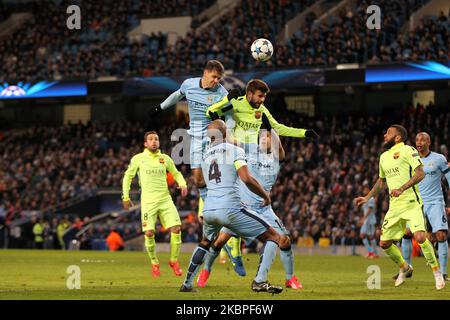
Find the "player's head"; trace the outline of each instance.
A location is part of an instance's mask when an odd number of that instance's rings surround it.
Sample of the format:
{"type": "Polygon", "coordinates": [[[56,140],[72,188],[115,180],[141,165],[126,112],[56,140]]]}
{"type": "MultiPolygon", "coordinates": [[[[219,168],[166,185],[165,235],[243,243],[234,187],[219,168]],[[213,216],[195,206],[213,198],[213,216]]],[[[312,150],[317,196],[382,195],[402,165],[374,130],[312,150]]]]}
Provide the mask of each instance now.
{"type": "Polygon", "coordinates": [[[265,153],[269,153],[271,152],[272,142],[271,132],[267,130],[263,129],[261,129],[259,133],[259,147],[261,151],[265,153]]]}
{"type": "Polygon", "coordinates": [[[226,125],[224,121],[219,119],[212,121],[208,126],[207,131],[207,135],[210,139],[212,144],[213,143],[219,143],[225,140],[226,138],[226,125]]]}
{"type": "Polygon", "coordinates": [[[416,135],[416,149],[421,153],[425,153],[426,155],[429,151],[431,143],[431,139],[428,133],[424,132],[421,132],[416,135]]]}
{"type": "Polygon", "coordinates": [[[264,81],[257,79],[253,79],[248,82],[246,89],[246,95],[247,99],[251,106],[255,108],[259,108],[260,105],[263,104],[267,95],[270,91],[269,87],[264,81]]]}
{"type": "Polygon", "coordinates": [[[156,131],[149,131],[145,133],[144,138],[144,146],[151,152],[155,152],[159,149],[160,145],[159,137],[156,131]]]}
{"type": "Polygon", "coordinates": [[[202,84],[204,88],[213,88],[218,85],[224,73],[224,67],[220,61],[216,60],[209,60],[206,64],[203,73],[202,80],[202,84]]]}
{"type": "Polygon", "coordinates": [[[392,147],[396,144],[406,141],[407,137],[407,131],[403,126],[394,124],[396,125],[391,125],[386,132],[384,136],[384,147],[388,149],[392,147]]]}

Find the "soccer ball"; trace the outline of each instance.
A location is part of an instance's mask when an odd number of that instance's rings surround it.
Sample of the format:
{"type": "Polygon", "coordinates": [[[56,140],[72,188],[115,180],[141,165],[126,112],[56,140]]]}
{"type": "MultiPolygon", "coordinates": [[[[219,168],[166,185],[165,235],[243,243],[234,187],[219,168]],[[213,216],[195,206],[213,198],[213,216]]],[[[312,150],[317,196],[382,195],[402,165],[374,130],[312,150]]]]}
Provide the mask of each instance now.
{"type": "Polygon", "coordinates": [[[262,38],[261,38],[254,41],[251,46],[251,53],[253,58],[258,61],[266,61],[270,59],[272,57],[273,53],[273,46],[269,40],[262,38]]]}

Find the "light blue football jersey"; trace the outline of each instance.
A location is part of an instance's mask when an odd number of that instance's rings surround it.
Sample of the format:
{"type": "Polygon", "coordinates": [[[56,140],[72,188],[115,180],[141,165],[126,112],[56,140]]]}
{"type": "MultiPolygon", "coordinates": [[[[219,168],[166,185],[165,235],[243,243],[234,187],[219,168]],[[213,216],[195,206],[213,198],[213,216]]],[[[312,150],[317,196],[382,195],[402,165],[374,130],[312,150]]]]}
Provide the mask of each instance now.
{"type": "Polygon", "coordinates": [[[206,111],[209,106],[223,99],[229,92],[219,83],[215,88],[205,89],[201,87],[201,77],[196,78],[190,78],[185,80],[180,87],[180,93],[185,96],[188,103],[190,122],[190,128],[188,133],[193,136],[205,136],[206,134],[207,127],[211,121],[206,115],[206,111]]]}
{"type": "Polygon", "coordinates": [[[366,218],[365,222],[369,224],[376,224],[375,207],[375,201],[373,197],[371,197],[362,207],[363,211],[366,216],[367,213],[369,209],[371,212],[367,218],[366,218]]]}
{"type": "Polygon", "coordinates": [[[420,158],[424,164],[425,178],[418,184],[419,188],[419,192],[425,205],[444,201],[443,192],[441,184],[441,180],[444,174],[450,186],[450,169],[447,161],[445,157],[441,154],[433,152],[430,152],[428,156],[420,158]]]}
{"type": "Polygon", "coordinates": [[[223,143],[212,145],[206,150],[203,156],[203,161],[201,165],[204,178],[206,182],[208,190],[204,205],[204,211],[215,209],[239,209],[243,207],[239,194],[239,190],[237,184],[237,180],[240,180],[235,165],[236,161],[245,162],[246,158],[244,150],[241,148],[229,143],[223,142],[223,143]]]}
{"type": "MultiPolygon", "coordinates": [[[[247,162],[251,175],[256,178],[267,192],[271,191],[272,187],[275,183],[280,169],[280,164],[278,160],[274,158],[273,154],[271,153],[260,152],[258,147],[257,152],[252,152],[247,154],[247,162]]],[[[248,189],[248,188],[239,178],[238,183],[242,201],[246,206],[253,207],[261,207],[264,199],[260,197],[248,189]]]]}

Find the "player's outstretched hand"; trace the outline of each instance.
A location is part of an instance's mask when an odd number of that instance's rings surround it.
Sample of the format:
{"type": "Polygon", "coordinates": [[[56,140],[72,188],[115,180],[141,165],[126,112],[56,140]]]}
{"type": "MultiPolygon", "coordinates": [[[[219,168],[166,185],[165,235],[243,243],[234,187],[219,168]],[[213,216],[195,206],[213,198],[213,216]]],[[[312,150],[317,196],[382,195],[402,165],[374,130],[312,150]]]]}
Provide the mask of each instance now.
{"type": "Polygon", "coordinates": [[[148,112],[150,118],[152,118],[156,116],[163,111],[162,110],[162,109],[160,105],[156,106],[154,106],[150,107],[150,108],[148,112]]]}
{"type": "Polygon", "coordinates": [[[365,204],[368,200],[367,201],[366,197],[358,197],[354,199],[354,203],[358,206],[365,204]]]}
{"type": "Polygon", "coordinates": [[[208,111],[210,112],[208,113],[212,121],[219,119],[220,119],[219,115],[215,112],[208,111]]]}
{"type": "Polygon", "coordinates": [[[181,190],[181,195],[182,197],[186,197],[188,193],[187,187],[186,186],[182,186],[177,188],[181,190]]]}
{"type": "Polygon", "coordinates": [[[272,127],[268,118],[266,114],[264,113],[262,113],[262,122],[265,128],[270,132],[272,129],[272,127]]]}
{"type": "Polygon", "coordinates": [[[450,215],[450,208],[446,208],[446,213],[449,217],[450,215]]]}
{"type": "Polygon", "coordinates": [[[311,129],[307,129],[305,133],[305,137],[308,138],[310,138],[316,140],[320,138],[320,136],[314,131],[316,130],[311,129]]]}
{"type": "Polygon", "coordinates": [[[230,100],[235,99],[242,95],[240,89],[238,88],[234,88],[230,90],[227,96],[228,101],[232,101],[230,100]]]}
{"type": "Polygon", "coordinates": [[[133,202],[130,200],[124,200],[123,203],[123,207],[125,210],[129,210],[132,206],[134,206],[133,202]]]}

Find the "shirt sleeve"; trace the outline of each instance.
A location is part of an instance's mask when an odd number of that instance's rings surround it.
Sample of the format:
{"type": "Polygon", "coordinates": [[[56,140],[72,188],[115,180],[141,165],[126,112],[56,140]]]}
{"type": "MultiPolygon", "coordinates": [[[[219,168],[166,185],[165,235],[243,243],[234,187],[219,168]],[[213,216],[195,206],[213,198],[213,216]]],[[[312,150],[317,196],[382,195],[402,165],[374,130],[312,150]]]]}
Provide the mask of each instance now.
{"type": "Polygon", "coordinates": [[[289,127],[282,124],[278,123],[275,119],[271,114],[268,109],[264,107],[263,111],[266,115],[269,121],[271,126],[278,131],[278,135],[283,136],[285,136],[303,138],[305,137],[306,129],[289,127]]]}
{"type": "Polygon", "coordinates": [[[235,147],[235,154],[234,165],[236,169],[237,170],[238,170],[242,167],[247,165],[245,152],[244,151],[243,149],[239,147],[235,147]]]}
{"type": "Polygon", "coordinates": [[[160,104],[161,108],[162,109],[164,110],[172,106],[178,102],[185,97],[184,92],[183,94],[180,88],[179,90],[175,91],[160,104]]]}
{"type": "Polygon", "coordinates": [[[211,105],[206,111],[206,114],[209,118],[209,112],[214,112],[221,116],[233,109],[234,107],[233,103],[229,101],[227,96],[225,96],[219,101],[211,105]]]}
{"type": "Polygon", "coordinates": [[[183,176],[179,170],[178,170],[174,164],[173,160],[168,156],[166,154],[165,158],[166,158],[165,164],[166,162],[166,167],[167,171],[171,173],[177,183],[179,187],[185,187],[188,185],[187,184],[183,176]]]}
{"type": "Polygon", "coordinates": [[[418,152],[415,148],[411,147],[408,151],[407,149],[407,154],[406,158],[408,162],[412,169],[413,170],[422,165],[423,165],[423,163],[418,152]]]}
{"type": "Polygon", "coordinates": [[[122,185],[122,200],[126,201],[130,200],[129,196],[129,192],[131,188],[131,183],[139,168],[137,158],[135,155],[131,160],[129,165],[125,173],[124,174],[122,185]]]}
{"type": "Polygon", "coordinates": [[[442,155],[441,160],[439,166],[439,168],[446,178],[449,185],[450,187],[450,167],[445,157],[443,156],[442,155]]]}

